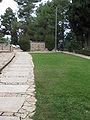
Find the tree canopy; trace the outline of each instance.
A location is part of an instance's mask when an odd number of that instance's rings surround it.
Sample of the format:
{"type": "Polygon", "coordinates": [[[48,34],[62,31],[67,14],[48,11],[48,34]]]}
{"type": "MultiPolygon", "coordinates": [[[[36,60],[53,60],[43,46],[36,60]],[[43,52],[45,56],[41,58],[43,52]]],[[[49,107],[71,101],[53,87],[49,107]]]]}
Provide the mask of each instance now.
{"type": "Polygon", "coordinates": [[[68,14],[69,16],[70,25],[73,31],[76,35],[78,40],[81,40],[84,44],[85,47],[89,49],[90,49],[90,0],[78,0],[80,1],[73,0],[69,8],[68,14]]]}
{"type": "MultiPolygon", "coordinates": [[[[17,19],[11,8],[7,8],[4,15],[1,16],[1,22],[3,27],[2,29],[2,33],[4,34],[11,35],[12,43],[17,44],[16,39],[22,39],[21,40],[20,44],[25,38],[34,41],[44,41],[48,50],[53,50],[55,45],[54,41],[55,35],[55,26],[56,6],[57,8],[58,13],[57,20],[57,33],[58,37],[57,44],[59,40],[64,40],[62,41],[66,43],[64,44],[69,44],[70,47],[73,48],[77,49],[78,47],[77,46],[81,45],[86,47],[86,48],[90,49],[90,6],[90,1],[88,0],[77,0],[79,1],[73,0],[70,2],[71,0],[52,0],[51,2],[49,1],[43,4],[40,4],[36,11],[36,16],[31,15],[34,11],[35,6],[37,2],[42,1],[40,0],[13,0],[16,1],[19,7],[18,15],[19,21],[18,23],[17,20],[17,19]],[[69,34],[66,34],[66,29],[67,29],[70,28],[71,30],[69,34]],[[19,33],[18,31],[19,29],[19,33]]],[[[29,41],[27,42],[26,40],[26,44],[30,42],[29,41]]],[[[81,46],[79,47],[80,49],[81,47],[81,46]]]]}
{"type": "Polygon", "coordinates": [[[43,4],[41,4],[37,10],[37,15],[35,21],[36,28],[35,33],[34,39],[41,41],[45,41],[46,45],[46,47],[50,50],[54,49],[54,43],[55,29],[55,25],[56,7],[57,5],[58,13],[58,32],[57,30],[58,34],[58,40],[62,39],[64,42],[64,34],[65,30],[67,27],[67,21],[66,12],[68,9],[69,2],[70,1],[66,0],[61,1],[61,5],[59,0],[53,0],[50,2],[48,1],[47,3],[43,4]]]}
{"type": "MultiPolygon", "coordinates": [[[[19,27],[20,31],[19,36],[19,41],[21,42],[19,42],[21,46],[21,48],[23,48],[22,43],[23,43],[26,44],[24,43],[29,44],[31,38],[32,40],[33,36],[33,28],[34,30],[33,18],[31,14],[33,13],[33,9],[35,8],[35,4],[39,1],[37,0],[15,0],[17,3],[19,7],[18,16],[20,20],[19,23],[19,27]],[[23,41],[25,38],[25,42],[23,41]]],[[[28,51],[29,47],[24,47],[26,48],[23,50],[27,50],[25,49],[27,48],[28,51]]],[[[24,45],[27,46],[29,45],[24,45]]]]}
{"type": "Polygon", "coordinates": [[[11,35],[11,43],[14,44],[18,44],[17,31],[18,27],[17,29],[17,17],[16,19],[14,12],[13,14],[13,10],[9,7],[10,8],[7,8],[4,14],[5,15],[1,15],[1,19],[2,31],[3,35],[11,35]]]}

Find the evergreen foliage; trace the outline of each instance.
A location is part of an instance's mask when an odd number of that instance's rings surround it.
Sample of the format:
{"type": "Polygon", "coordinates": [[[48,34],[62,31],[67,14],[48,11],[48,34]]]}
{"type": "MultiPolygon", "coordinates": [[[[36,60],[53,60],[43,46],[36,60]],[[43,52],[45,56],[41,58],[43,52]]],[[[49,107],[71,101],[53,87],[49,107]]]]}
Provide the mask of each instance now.
{"type": "Polygon", "coordinates": [[[19,44],[18,43],[17,31],[18,27],[17,29],[18,25],[17,26],[18,22],[17,24],[17,18],[16,18],[14,13],[13,12],[11,8],[7,8],[4,14],[5,15],[1,15],[1,25],[3,26],[2,31],[3,35],[11,35],[11,43],[15,45],[19,44]]]}
{"type": "Polygon", "coordinates": [[[33,36],[34,32],[33,34],[34,25],[33,22],[33,18],[31,14],[33,13],[33,9],[35,8],[35,3],[39,2],[37,1],[39,0],[14,0],[18,3],[19,7],[18,16],[20,20],[19,24],[19,28],[21,32],[20,33],[20,42],[19,40],[20,46],[23,46],[23,47],[20,47],[24,50],[29,50],[28,49],[30,45],[30,43],[28,41],[32,40],[34,35],[33,36]],[[24,49],[24,44],[23,44],[25,41],[25,49],[24,49]],[[27,41],[25,40],[28,39],[27,41]],[[27,49],[26,48],[27,45],[27,49]]]}
{"type": "Polygon", "coordinates": [[[82,42],[85,46],[86,48],[90,49],[90,0],[82,0],[76,1],[78,0],[73,0],[71,4],[68,12],[69,16],[70,25],[73,31],[76,35],[78,40],[82,41],[82,42]]]}
{"type": "Polygon", "coordinates": [[[54,49],[54,44],[51,43],[55,43],[52,41],[54,41],[54,37],[51,36],[54,36],[55,28],[55,14],[52,13],[55,13],[54,5],[49,2],[48,2],[44,5],[41,4],[37,11],[36,24],[36,28],[37,28],[35,32],[35,34],[36,40],[40,41],[44,41],[46,43],[46,47],[50,50],[54,49]]]}
{"type": "Polygon", "coordinates": [[[82,49],[82,42],[77,40],[76,37],[75,33],[71,31],[67,34],[67,35],[65,39],[65,46],[64,46],[66,50],[68,50],[70,52],[77,52],[82,49]]]}
{"type": "Polygon", "coordinates": [[[68,28],[67,21],[66,13],[68,9],[69,1],[67,0],[60,1],[58,0],[52,0],[52,2],[50,2],[48,1],[47,3],[43,4],[41,4],[39,8],[37,10],[37,15],[35,23],[36,21],[36,28],[37,28],[35,32],[35,39],[39,40],[40,41],[45,41],[46,45],[46,48],[47,46],[48,50],[51,50],[51,48],[54,49],[54,45],[55,45],[54,41],[55,31],[55,25],[56,7],[57,5],[58,13],[58,32],[57,30],[58,34],[58,42],[61,38],[64,42],[64,33],[66,28],[68,28]],[[51,38],[50,36],[51,34],[51,38]],[[48,38],[50,39],[47,39],[48,38]]]}
{"type": "Polygon", "coordinates": [[[21,21],[17,22],[17,19],[11,8],[7,8],[5,14],[1,16],[1,22],[3,27],[2,32],[4,34],[11,35],[11,43],[16,45],[17,43],[18,45],[18,39],[20,36],[20,40],[21,39],[27,36],[28,39],[34,41],[44,41],[48,50],[53,50],[54,48],[55,42],[54,44],[55,28],[55,18],[56,6],[58,10],[58,19],[57,17],[58,23],[58,27],[57,25],[58,30],[57,31],[58,35],[57,46],[59,42],[59,40],[63,40],[64,43],[65,41],[65,46],[63,47],[69,48],[67,49],[71,48],[71,51],[75,50],[79,48],[80,49],[84,46],[89,49],[90,49],[90,6],[90,1],[88,0],[82,0],[76,1],[78,0],[72,0],[72,2],[71,4],[70,2],[71,0],[53,0],[39,6],[36,12],[36,17],[33,17],[32,14],[34,10],[35,6],[35,4],[42,0],[13,0],[16,1],[19,7],[18,16],[20,20],[21,21]],[[69,28],[71,27],[71,32],[65,36],[65,30],[69,28]],[[18,30],[19,28],[19,33],[17,36],[18,30]],[[69,23],[70,21],[70,25],[69,23]]]}
{"type": "Polygon", "coordinates": [[[55,42],[54,41],[54,35],[52,34],[53,35],[49,34],[51,35],[46,35],[45,37],[46,41],[45,39],[46,47],[46,49],[47,47],[49,51],[50,51],[54,49],[55,42]]]}
{"type": "Polygon", "coordinates": [[[27,35],[21,35],[19,38],[19,43],[20,47],[23,51],[27,51],[30,50],[30,45],[29,36],[27,35]]]}

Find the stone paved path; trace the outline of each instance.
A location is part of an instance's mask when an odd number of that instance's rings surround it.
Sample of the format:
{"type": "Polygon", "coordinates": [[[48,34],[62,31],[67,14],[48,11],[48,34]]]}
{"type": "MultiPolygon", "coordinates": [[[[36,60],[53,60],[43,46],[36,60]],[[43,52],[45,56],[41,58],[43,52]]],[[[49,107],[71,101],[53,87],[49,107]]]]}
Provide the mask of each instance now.
{"type": "Polygon", "coordinates": [[[17,51],[16,56],[10,64],[3,70],[1,75],[0,76],[0,120],[33,120],[31,119],[35,112],[35,104],[36,100],[34,96],[35,88],[34,81],[34,77],[33,70],[34,66],[32,61],[32,57],[26,52],[18,52],[17,51]]]}

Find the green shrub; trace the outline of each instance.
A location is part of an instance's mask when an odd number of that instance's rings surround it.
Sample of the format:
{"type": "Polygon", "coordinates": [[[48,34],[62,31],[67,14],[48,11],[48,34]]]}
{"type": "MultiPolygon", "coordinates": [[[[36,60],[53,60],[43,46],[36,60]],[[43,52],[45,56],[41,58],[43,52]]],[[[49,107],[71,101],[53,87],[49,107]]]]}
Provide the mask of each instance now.
{"type": "Polygon", "coordinates": [[[27,51],[30,50],[30,45],[29,36],[27,35],[22,35],[21,37],[20,35],[19,42],[20,47],[23,51],[27,51]]]}
{"type": "Polygon", "coordinates": [[[90,56],[90,50],[85,50],[87,49],[79,51],[79,53],[85,55],[90,56]]]}
{"type": "Polygon", "coordinates": [[[45,40],[46,40],[45,43],[46,47],[49,51],[53,50],[55,45],[54,40],[54,35],[46,35],[45,40]]]}
{"type": "Polygon", "coordinates": [[[77,51],[82,49],[82,41],[77,41],[77,39],[74,33],[71,31],[72,32],[68,33],[65,39],[65,46],[64,44],[65,49],[66,49],[70,52],[77,51]]]}

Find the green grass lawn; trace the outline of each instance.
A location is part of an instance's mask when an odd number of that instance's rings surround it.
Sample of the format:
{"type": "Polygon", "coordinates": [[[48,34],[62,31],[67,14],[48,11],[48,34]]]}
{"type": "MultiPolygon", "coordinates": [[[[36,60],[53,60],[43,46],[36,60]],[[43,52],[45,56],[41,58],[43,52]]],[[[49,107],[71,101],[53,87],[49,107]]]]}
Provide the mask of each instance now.
{"type": "Polygon", "coordinates": [[[88,60],[78,57],[70,55],[59,53],[52,53],[50,54],[32,54],[34,63],[35,65],[35,74],[36,94],[37,101],[36,108],[36,113],[34,117],[34,120],[90,120],[90,60],[88,60]]]}

